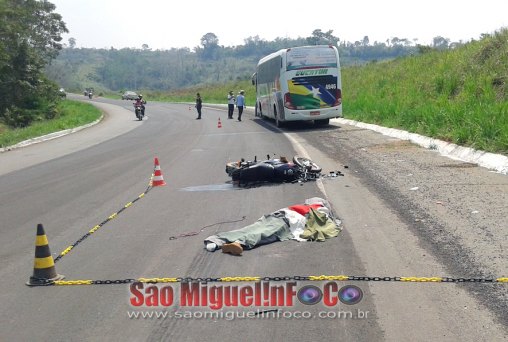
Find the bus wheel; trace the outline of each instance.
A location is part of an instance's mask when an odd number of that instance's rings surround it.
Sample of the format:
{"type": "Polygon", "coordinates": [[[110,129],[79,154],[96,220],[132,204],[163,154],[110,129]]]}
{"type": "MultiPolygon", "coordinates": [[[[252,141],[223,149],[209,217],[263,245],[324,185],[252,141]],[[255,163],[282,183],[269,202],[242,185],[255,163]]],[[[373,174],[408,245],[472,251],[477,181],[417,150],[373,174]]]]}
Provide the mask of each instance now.
{"type": "Polygon", "coordinates": [[[280,119],[279,121],[279,116],[275,105],[274,103],[273,110],[276,126],[280,128],[281,127],[283,126],[283,123],[280,119]]]}
{"type": "Polygon", "coordinates": [[[324,126],[329,124],[329,117],[328,119],[316,120],[314,122],[315,125],[320,126],[324,126]]]}
{"type": "Polygon", "coordinates": [[[262,109],[260,104],[256,104],[256,116],[261,118],[264,119],[263,112],[262,114],[262,109]]]}
{"type": "Polygon", "coordinates": [[[275,122],[277,127],[279,128],[283,127],[284,123],[283,121],[279,120],[279,116],[277,114],[275,117],[275,122]]]}

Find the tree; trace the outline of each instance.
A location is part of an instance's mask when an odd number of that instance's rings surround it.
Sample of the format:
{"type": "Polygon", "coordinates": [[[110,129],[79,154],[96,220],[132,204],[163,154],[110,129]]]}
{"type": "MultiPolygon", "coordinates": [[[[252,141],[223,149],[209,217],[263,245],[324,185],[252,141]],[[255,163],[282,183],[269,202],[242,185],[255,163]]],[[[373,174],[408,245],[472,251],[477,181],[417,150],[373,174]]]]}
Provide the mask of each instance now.
{"type": "Polygon", "coordinates": [[[399,45],[399,44],[401,40],[397,37],[392,37],[391,42],[392,45],[395,46],[399,45]]]}
{"type": "Polygon", "coordinates": [[[76,44],[76,39],[71,37],[71,38],[68,39],[69,47],[70,48],[72,49],[75,48],[76,44]]]}
{"type": "Polygon", "coordinates": [[[433,38],[433,47],[440,50],[447,49],[450,42],[450,39],[444,38],[442,36],[438,36],[433,38]]]}
{"type": "Polygon", "coordinates": [[[333,36],[333,30],[330,30],[326,32],[322,32],[322,30],[320,29],[316,29],[312,32],[312,36],[307,38],[306,39],[309,44],[314,45],[324,44],[325,45],[329,44],[330,45],[338,46],[338,42],[341,40],[337,37],[333,36]]]}
{"type": "Polygon", "coordinates": [[[40,106],[46,105],[56,98],[57,87],[44,76],[44,67],[57,56],[58,52],[62,47],[61,40],[61,34],[68,31],[59,14],[53,13],[55,6],[46,0],[1,0],[0,5],[0,73],[0,117],[8,124],[16,126],[23,126],[28,124],[39,115],[40,106]]]}
{"type": "Polygon", "coordinates": [[[209,48],[214,46],[218,46],[219,40],[217,36],[213,33],[206,33],[201,39],[201,43],[204,49],[209,48]]]}
{"type": "Polygon", "coordinates": [[[219,41],[218,37],[213,33],[206,33],[201,39],[201,44],[203,47],[202,53],[201,57],[206,60],[212,59],[216,59],[219,46],[219,44],[218,46],[219,41]]]}

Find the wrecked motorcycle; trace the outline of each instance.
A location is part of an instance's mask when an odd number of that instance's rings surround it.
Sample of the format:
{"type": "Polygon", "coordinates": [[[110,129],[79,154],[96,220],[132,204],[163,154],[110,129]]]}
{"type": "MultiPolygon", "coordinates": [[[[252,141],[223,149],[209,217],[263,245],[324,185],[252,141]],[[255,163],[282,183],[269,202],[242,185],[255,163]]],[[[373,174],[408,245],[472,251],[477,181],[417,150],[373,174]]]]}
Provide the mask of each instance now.
{"type": "Polygon", "coordinates": [[[256,156],[253,161],[246,161],[243,158],[239,161],[226,163],[226,173],[231,177],[233,181],[242,184],[265,182],[275,182],[279,183],[286,182],[297,182],[313,180],[317,179],[320,175],[322,169],[316,163],[309,159],[304,157],[298,156],[293,156],[293,162],[289,162],[284,156],[279,159],[270,158],[267,154],[267,159],[258,162],[256,156]]]}

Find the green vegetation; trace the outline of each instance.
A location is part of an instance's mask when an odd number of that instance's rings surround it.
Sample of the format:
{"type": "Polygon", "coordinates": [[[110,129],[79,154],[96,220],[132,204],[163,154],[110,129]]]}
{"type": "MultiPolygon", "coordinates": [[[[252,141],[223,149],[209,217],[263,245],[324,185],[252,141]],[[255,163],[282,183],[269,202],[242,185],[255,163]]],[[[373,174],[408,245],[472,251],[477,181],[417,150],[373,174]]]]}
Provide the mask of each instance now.
{"type": "Polygon", "coordinates": [[[219,38],[212,33],[205,34],[192,52],[189,48],[153,51],[145,44],[139,49],[76,49],[74,38],[69,39],[69,47],[62,49],[61,34],[67,32],[64,22],[51,2],[32,0],[0,0],[0,45],[0,146],[6,146],[40,135],[84,124],[95,120],[101,113],[88,105],[60,99],[57,83],[68,90],[80,93],[87,87],[94,87],[97,94],[117,98],[126,90],[141,91],[149,101],[194,102],[196,92],[200,92],[205,103],[225,103],[227,91],[245,89],[247,106],[255,106],[255,91],[250,79],[259,58],[277,50],[294,46],[316,44],[332,44],[339,48],[343,69],[342,73],[344,117],[406,130],[486,151],[508,154],[508,30],[504,29],[492,35],[483,35],[479,41],[453,43],[442,37],[436,37],[432,46],[415,45],[406,39],[393,38],[384,42],[370,43],[368,37],[354,43],[341,41],[329,31],[314,30],[311,37],[292,39],[278,38],[270,42],[254,37],[247,38],[244,45],[229,47],[219,45],[219,38]]]}
{"type": "MultiPolygon", "coordinates": [[[[504,29],[491,36],[485,35],[481,41],[474,41],[452,49],[421,49],[425,52],[421,55],[401,58],[383,62],[372,62],[367,65],[343,67],[342,72],[344,117],[360,121],[377,124],[388,127],[398,128],[481,150],[508,155],[508,30],[504,29]]],[[[246,90],[247,105],[253,106],[255,102],[255,90],[249,81],[238,81],[225,84],[206,85],[167,92],[147,92],[148,99],[176,102],[194,102],[195,92],[200,92],[205,103],[225,103],[225,94],[230,90],[236,92],[241,89],[246,90]]]]}
{"type": "Polygon", "coordinates": [[[235,95],[241,90],[245,90],[246,106],[254,106],[256,97],[255,88],[250,81],[242,81],[232,82],[225,84],[209,84],[201,86],[197,86],[168,92],[157,92],[149,91],[142,94],[147,98],[147,102],[151,100],[170,102],[195,102],[196,95],[199,91],[204,103],[227,104],[227,94],[231,89],[235,95]]]}
{"type": "Polygon", "coordinates": [[[22,141],[51,133],[84,125],[99,119],[102,114],[100,110],[90,104],[76,101],[64,100],[57,105],[55,110],[57,114],[54,119],[37,122],[27,127],[21,128],[14,128],[0,124],[0,147],[5,147],[14,145],[22,141]]]}
{"type": "Polygon", "coordinates": [[[360,121],[400,128],[413,132],[486,151],[508,154],[508,30],[504,29],[491,36],[485,36],[482,40],[469,43],[459,48],[445,51],[430,51],[420,56],[403,58],[384,63],[372,63],[366,66],[345,68],[342,75],[343,87],[343,109],[345,117],[360,121]]]}
{"type": "MultiPolygon", "coordinates": [[[[219,45],[219,39],[214,33],[206,33],[201,40],[201,45],[193,49],[185,48],[152,51],[145,43],[141,48],[105,49],[74,48],[75,42],[70,39],[70,47],[63,49],[55,60],[46,68],[47,76],[69,91],[80,93],[87,87],[94,87],[97,93],[114,93],[129,90],[145,93],[149,90],[166,92],[199,85],[210,85],[236,82],[249,80],[260,58],[278,50],[296,46],[321,44],[338,46],[342,65],[360,65],[373,60],[385,60],[417,53],[419,48],[405,39],[394,38],[385,42],[375,42],[370,44],[367,35],[361,43],[343,41],[332,35],[333,31],[323,32],[317,28],[310,37],[293,39],[287,38],[277,38],[272,41],[266,41],[256,37],[247,38],[244,45],[229,47],[219,45]]],[[[449,41],[442,38],[434,43],[433,48],[449,48],[449,41]]]]}
{"type": "Polygon", "coordinates": [[[44,75],[45,67],[58,53],[61,48],[61,34],[67,32],[64,22],[59,14],[53,13],[55,6],[47,1],[26,0],[22,1],[14,0],[1,0],[0,5],[0,95],[0,120],[11,127],[25,127],[36,121],[51,119],[56,116],[55,105],[59,97],[58,86],[44,75]]]}

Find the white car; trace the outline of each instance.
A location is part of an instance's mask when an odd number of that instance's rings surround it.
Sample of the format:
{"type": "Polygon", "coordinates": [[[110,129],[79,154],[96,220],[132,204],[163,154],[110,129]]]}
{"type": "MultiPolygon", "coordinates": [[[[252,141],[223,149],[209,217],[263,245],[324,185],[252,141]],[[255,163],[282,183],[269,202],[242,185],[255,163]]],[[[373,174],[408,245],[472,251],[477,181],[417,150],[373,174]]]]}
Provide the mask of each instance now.
{"type": "Polygon", "coordinates": [[[138,94],[136,92],[130,91],[126,91],[122,96],[122,100],[136,100],[138,98],[138,94]]]}

